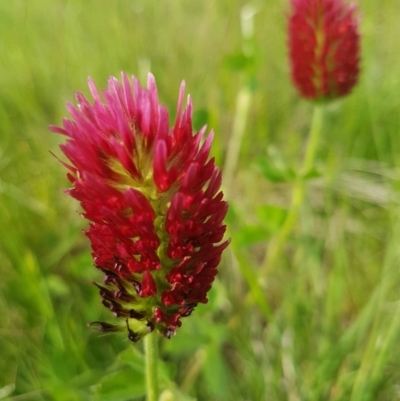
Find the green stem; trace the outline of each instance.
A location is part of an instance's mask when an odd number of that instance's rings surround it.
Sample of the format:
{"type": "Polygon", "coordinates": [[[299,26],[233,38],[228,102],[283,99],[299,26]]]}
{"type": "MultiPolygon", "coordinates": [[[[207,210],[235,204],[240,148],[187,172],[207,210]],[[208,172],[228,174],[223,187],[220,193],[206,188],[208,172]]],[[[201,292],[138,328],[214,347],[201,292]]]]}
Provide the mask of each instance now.
{"type": "Polygon", "coordinates": [[[312,168],[314,163],[315,156],[319,141],[320,134],[322,130],[323,117],[324,105],[314,105],[313,117],[309,139],[303,164],[301,174],[303,176],[309,172],[312,168]]]}
{"type": "Polygon", "coordinates": [[[320,135],[322,129],[323,115],[323,105],[314,105],[313,118],[309,137],[304,159],[301,169],[295,180],[293,189],[290,209],[282,226],[275,237],[271,241],[268,247],[267,253],[263,265],[263,272],[266,274],[273,270],[277,260],[280,255],[285,244],[297,220],[299,211],[304,199],[305,185],[305,177],[311,170],[313,166],[320,135]]]}
{"type": "Polygon", "coordinates": [[[251,104],[252,94],[246,85],[239,92],[237,96],[236,103],[235,119],[234,119],[232,135],[229,141],[224,169],[224,193],[227,199],[230,195],[230,191],[233,186],[233,181],[241,147],[242,140],[244,136],[249,112],[251,104]]]}
{"type": "Polygon", "coordinates": [[[157,366],[158,360],[158,340],[157,333],[153,332],[144,337],[145,365],[146,363],[146,401],[158,401],[159,394],[158,383],[158,370],[157,366]]]}

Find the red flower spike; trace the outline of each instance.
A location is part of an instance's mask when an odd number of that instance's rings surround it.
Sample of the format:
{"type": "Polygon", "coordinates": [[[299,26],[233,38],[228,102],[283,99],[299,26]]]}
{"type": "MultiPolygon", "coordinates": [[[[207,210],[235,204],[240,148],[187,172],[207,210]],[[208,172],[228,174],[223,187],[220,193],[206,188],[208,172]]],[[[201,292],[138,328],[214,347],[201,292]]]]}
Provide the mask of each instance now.
{"type": "Polygon", "coordinates": [[[131,80],[123,73],[121,84],[116,78],[110,78],[107,90],[102,92],[103,100],[93,81],[89,79],[89,86],[94,102],[90,103],[81,93],[76,94],[77,106],[67,105],[72,119],[63,119],[63,127],[50,127],[51,131],[68,137],[67,142],[60,147],[70,164],[61,162],[67,169],[72,187],[66,192],[79,201],[83,210],[83,216],[90,221],[89,228],[85,233],[90,241],[95,266],[105,273],[104,284],[96,284],[104,303],[119,319],[115,323],[93,322],[102,331],[127,331],[129,340],[136,341],[155,328],[169,338],[181,324],[180,318],[190,315],[199,302],[207,303],[207,293],[215,277],[222,252],[228,246],[228,241],[222,242],[225,229],[223,222],[228,207],[220,191],[221,173],[209,156],[212,139],[212,133],[202,142],[206,127],[194,135],[192,128],[192,105],[189,97],[187,107],[183,110],[184,82],[180,88],[176,121],[170,129],[167,109],[159,103],[154,77],[149,73],[148,89],[142,88],[135,76],[131,80]]]}
{"type": "Polygon", "coordinates": [[[305,98],[313,100],[328,100],[347,95],[357,82],[359,75],[360,41],[358,30],[358,20],[355,16],[356,5],[352,4],[347,4],[342,0],[291,0],[292,11],[288,21],[289,49],[292,79],[301,94],[305,98]]]}

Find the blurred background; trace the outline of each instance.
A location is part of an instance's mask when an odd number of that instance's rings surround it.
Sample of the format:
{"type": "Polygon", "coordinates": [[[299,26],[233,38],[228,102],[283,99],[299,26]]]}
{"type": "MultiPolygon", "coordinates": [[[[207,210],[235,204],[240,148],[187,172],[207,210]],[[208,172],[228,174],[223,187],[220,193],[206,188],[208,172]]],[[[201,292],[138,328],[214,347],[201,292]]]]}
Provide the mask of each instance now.
{"type": "Polygon", "coordinates": [[[112,319],[91,282],[102,277],[92,265],[89,243],[81,231],[87,225],[79,215],[77,203],[62,193],[68,185],[64,169],[50,152],[60,156],[58,145],[64,139],[47,131],[48,124],[60,124],[77,89],[88,95],[87,79],[90,75],[100,88],[105,88],[109,75],[120,77],[121,70],[139,77],[144,85],[149,69],[155,75],[161,101],[168,106],[173,121],[180,82],[183,78],[194,102],[196,130],[204,124],[215,130],[213,154],[222,168],[232,140],[239,93],[247,92],[249,112],[232,181],[226,189],[231,207],[227,221],[233,242],[225,255],[208,304],[200,305],[171,340],[160,339],[162,359],[162,389],[169,389],[171,400],[242,401],[319,400],[400,400],[400,235],[400,56],[399,27],[400,3],[396,0],[359,0],[362,38],[362,72],[359,84],[350,96],[328,106],[314,174],[308,182],[306,199],[298,222],[276,266],[267,276],[260,268],[270,236],[278,229],[289,205],[292,182],[283,172],[297,169],[301,162],[312,114],[312,106],[300,98],[291,84],[286,45],[287,0],[218,0],[123,0],[103,2],[92,0],[0,1],[0,400],[117,401],[144,399],[142,344],[132,344],[122,335],[100,335],[86,327],[89,321],[112,319]]]}

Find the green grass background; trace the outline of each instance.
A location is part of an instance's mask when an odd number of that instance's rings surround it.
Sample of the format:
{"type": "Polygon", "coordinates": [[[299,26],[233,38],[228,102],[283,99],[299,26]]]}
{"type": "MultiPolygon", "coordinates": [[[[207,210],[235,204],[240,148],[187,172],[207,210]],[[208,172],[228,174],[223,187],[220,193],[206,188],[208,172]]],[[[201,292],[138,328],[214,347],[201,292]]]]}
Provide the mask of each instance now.
{"type": "Polygon", "coordinates": [[[207,305],[201,305],[172,339],[159,342],[164,363],[161,367],[162,389],[169,388],[171,400],[242,401],[318,400],[385,401],[400,400],[400,218],[399,210],[400,174],[400,3],[396,0],[360,0],[362,43],[362,72],[359,85],[349,97],[328,107],[316,164],[318,175],[307,183],[307,195],[299,220],[276,267],[264,278],[259,269],[269,237],[275,232],[289,204],[291,182],[261,174],[258,166],[295,169],[300,166],[313,107],[299,98],[289,79],[285,29],[288,1],[256,0],[251,3],[237,0],[117,0],[113,1],[77,0],[0,1],[0,400],[111,401],[143,399],[142,344],[133,345],[123,336],[101,336],[85,326],[88,321],[113,318],[101,304],[98,292],[91,282],[102,277],[92,266],[89,243],[80,231],[87,224],[77,215],[78,205],[61,192],[68,185],[63,167],[51,155],[63,138],[50,133],[46,126],[61,123],[67,101],[72,101],[75,89],[87,94],[88,75],[103,89],[110,74],[118,77],[122,70],[139,76],[144,84],[148,69],[155,73],[161,101],[168,105],[173,119],[179,84],[184,78],[194,103],[196,128],[206,121],[216,134],[213,151],[219,165],[223,167],[232,132],[237,93],[244,87],[252,88],[251,106],[234,181],[230,194],[229,234],[234,242],[226,253],[207,305]],[[254,37],[243,40],[240,19],[253,6],[254,37]]]}

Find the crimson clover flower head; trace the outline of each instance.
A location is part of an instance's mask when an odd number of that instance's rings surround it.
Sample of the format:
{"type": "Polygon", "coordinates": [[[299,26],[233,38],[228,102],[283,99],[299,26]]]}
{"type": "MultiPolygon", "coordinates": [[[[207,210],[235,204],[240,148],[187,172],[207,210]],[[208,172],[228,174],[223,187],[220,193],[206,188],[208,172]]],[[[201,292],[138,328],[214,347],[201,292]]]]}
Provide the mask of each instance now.
{"type": "Polygon", "coordinates": [[[91,243],[94,265],[105,274],[104,283],[93,283],[99,288],[103,304],[119,318],[115,323],[93,322],[102,331],[127,331],[129,339],[137,341],[154,328],[169,338],[181,324],[180,318],[190,315],[197,304],[207,302],[207,294],[215,277],[222,252],[229,243],[223,239],[226,226],[222,223],[228,208],[220,190],[221,172],[209,156],[213,136],[212,131],[205,139],[206,127],[194,134],[192,127],[192,104],[189,96],[186,108],[182,111],[185,83],[181,85],[175,123],[170,128],[168,111],[159,101],[154,77],[149,73],[147,89],[142,88],[137,78],[122,74],[122,83],[112,76],[101,96],[92,80],[88,82],[94,102],[90,103],[80,92],[76,94],[77,106],[67,105],[71,118],[63,120],[63,127],[50,126],[51,131],[67,136],[67,142],[59,147],[70,161],[65,164],[72,187],[66,192],[81,203],[84,217],[91,222],[86,234],[91,243]]]}
{"type": "Polygon", "coordinates": [[[302,97],[313,100],[328,100],[347,95],[357,82],[359,76],[360,38],[358,31],[358,19],[355,15],[356,8],[355,4],[348,4],[341,0],[291,0],[291,12],[288,23],[289,47],[292,79],[302,97]]]}

